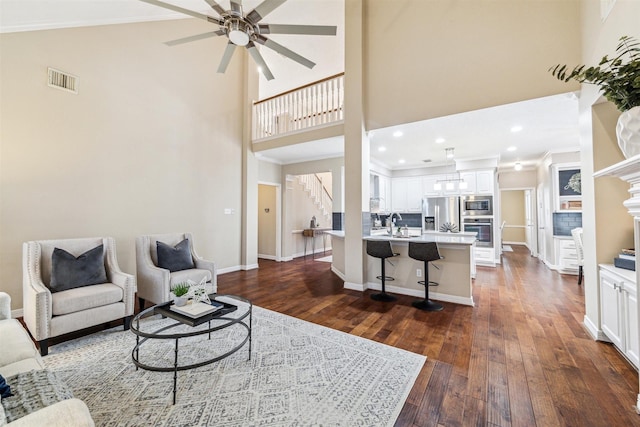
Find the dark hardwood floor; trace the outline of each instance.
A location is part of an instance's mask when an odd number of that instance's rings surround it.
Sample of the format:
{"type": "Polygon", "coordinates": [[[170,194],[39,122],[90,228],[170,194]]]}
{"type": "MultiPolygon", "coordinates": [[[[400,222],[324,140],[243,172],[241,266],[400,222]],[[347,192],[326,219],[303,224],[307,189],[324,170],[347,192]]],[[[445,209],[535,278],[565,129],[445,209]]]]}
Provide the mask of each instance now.
{"type": "Polygon", "coordinates": [[[584,293],[575,276],[565,276],[549,270],[523,247],[513,246],[514,252],[505,253],[502,266],[495,268],[479,268],[473,291],[475,307],[444,303],[445,311],[432,313],[421,312],[410,306],[415,297],[401,296],[393,303],[376,302],[369,298],[370,291],[363,293],[343,289],[341,280],[331,272],[329,263],[315,261],[310,257],[283,263],[260,260],[260,269],[219,275],[218,292],[243,295],[262,307],[424,355],[428,358],[395,425],[404,426],[640,426],[640,417],[634,411],[638,389],[638,374],[612,345],[593,341],[582,326],[584,314],[584,293]]]}
{"type": "MultiPolygon", "coordinates": [[[[577,283],[577,276],[563,276],[547,268],[523,247],[513,246],[514,252],[505,253],[502,265],[497,268],[479,268],[473,291],[475,307],[444,303],[444,312],[425,313],[412,307],[413,297],[399,295],[396,303],[375,302],[369,298],[371,291],[363,293],[343,289],[343,282],[330,271],[330,264],[314,260],[309,256],[284,263],[260,260],[260,269],[230,273],[218,276],[218,292],[247,296],[255,305],[427,356],[427,360],[398,418],[396,426],[640,426],[640,417],[634,410],[638,388],[638,374],[612,345],[593,341],[582,326],[584,314],[584,290],[577,283]]],[[[52,344],[92,332],[93,328],[52,339],[52,344]]]]}

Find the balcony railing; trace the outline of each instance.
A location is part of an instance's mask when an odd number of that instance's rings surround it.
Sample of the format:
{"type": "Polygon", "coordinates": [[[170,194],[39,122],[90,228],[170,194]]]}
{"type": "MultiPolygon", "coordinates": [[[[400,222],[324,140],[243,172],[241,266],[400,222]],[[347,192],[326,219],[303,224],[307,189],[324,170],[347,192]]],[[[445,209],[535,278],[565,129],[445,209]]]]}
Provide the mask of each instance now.
{"type": "Polygon", "coordinates": [[[343,118],[344,84],[344,73],[335,75],[283,93],[254,103],[253,108],[253,141],[282,135],[293,132],[341,122],[343,118]]]}

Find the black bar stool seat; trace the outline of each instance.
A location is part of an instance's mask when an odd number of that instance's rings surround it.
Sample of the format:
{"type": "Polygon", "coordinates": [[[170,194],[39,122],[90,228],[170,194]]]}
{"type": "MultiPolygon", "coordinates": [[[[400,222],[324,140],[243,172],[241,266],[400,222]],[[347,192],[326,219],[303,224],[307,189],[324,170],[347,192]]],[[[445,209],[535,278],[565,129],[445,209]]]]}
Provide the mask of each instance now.
{"type": "Polygon", "coordinates": [[[429,286],[438,284],[429,280],[429,262],[441,259],[436,242],[409,242],[408,253],[410,258],[424,262],[424,274],[425,280],[417,282],[425,286],[425,299],[412,302],[413,306],[421,310],[428,311],[439,311],[443,310],[443,306],[430,300],[429,299],[429,286]]]}
{"type": "Polygon", "coordinates": [[[373,257],[381,259],[381,275],[375,277],[381,281],[381,293],[374,294],[370,295],[373,300],[387,302],[395,301],[398,298],[386,293],[385,286],[385,282],[396,280],[392,277],[385,275],[385,259],[400,255],[398,253],[394,253],[392,249],[390,241],[380,240],[367,240],[366,248],[367,254],[373,257]]]}

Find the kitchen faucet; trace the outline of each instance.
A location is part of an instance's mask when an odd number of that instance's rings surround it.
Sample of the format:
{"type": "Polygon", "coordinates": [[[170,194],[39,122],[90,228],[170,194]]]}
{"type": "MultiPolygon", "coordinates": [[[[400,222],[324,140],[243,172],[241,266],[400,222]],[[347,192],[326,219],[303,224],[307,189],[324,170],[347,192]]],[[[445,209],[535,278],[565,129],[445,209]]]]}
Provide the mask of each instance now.
{"type": "Polygon", "coordinates": [[[394,217],[395,215],[397,220],[402,220],[402,215],[401,217],[400,213],[394,213],[392,212],[387,219],[387,220],[389,223],[389,235],[393,237],[394,232],[393,234],[394,220],[395,222],[394,217]]]}

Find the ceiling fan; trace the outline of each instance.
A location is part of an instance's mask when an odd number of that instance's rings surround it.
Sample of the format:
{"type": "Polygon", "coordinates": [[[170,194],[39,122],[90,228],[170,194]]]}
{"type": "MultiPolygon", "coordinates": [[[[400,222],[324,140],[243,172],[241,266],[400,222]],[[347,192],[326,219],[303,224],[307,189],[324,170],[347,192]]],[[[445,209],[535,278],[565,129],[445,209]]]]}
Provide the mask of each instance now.
{"type": "Polygon", "coordinates": [[[225,73],[236,47],[241,46],[245,47],[256,63],[267,80],[272,80],[274,77],[255,44],[258,43],[279,53],[309,68],[313,68],[316,64],[265,36],[269,34],[327,35],[336,35],[337,26],[301,25],[271,24],[259,24],[265,16],[284,3],[287,0],[265,0],[247,14],[243,13],[242,0],[230,0],[231,10],[226,10],[215,0],[204,0],[221,17],[217,18],[157,0],[139,0],[144,2],[188,15],[210,22],[219,26],[218,30],[175,40],[164,43],[172,46],[212,37],[227,36],[228,43],[216,72],[225,73]]]}

